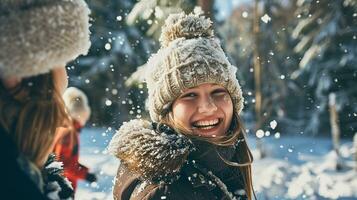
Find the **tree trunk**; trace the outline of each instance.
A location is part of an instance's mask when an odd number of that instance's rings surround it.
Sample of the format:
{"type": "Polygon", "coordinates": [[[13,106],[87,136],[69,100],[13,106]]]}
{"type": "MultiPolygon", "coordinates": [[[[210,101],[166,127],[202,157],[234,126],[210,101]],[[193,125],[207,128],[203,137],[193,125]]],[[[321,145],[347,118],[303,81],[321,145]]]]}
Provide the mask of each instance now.
{"type": "MultiPolygon", "coordinates": [[[[260,29],[259,25],[258,0],[255,0],[254,15],[253,32],[254,36],[255,44],[253,52],[254,58],[254,74],[255,96],[255,103],[256,123],[254,132],[255,134],[262,124],[262,101],[261,80],[261,66],[259,48],[260,48],[259,43],[260,45],[260,29]]],[[[263,146],[261,138],[257,138],[256,143],[257,141],[257,147],[259,151],[260,155],[260,159],[266,157],[265,151],[263,150],[263,146]]]]}
{"type": "Polygon", "coordinates": [[[356,132],[354,137],[353,135],[353,144],[354,154],[356,165],[355,166],[356,172],[357,170],[357,134],[356,132]]]}
{"type": "Polygon", "coordinates": [[[341,170],[343,165],[342,160],[339,149],[340,149],[340,131],[338,115],[336,107],[336,97],[335,93],[330,93],[329,96],[329,103],[330,121],[332,137],[333,147],[336,153],[337,157],[336,170],[341,170]]]}

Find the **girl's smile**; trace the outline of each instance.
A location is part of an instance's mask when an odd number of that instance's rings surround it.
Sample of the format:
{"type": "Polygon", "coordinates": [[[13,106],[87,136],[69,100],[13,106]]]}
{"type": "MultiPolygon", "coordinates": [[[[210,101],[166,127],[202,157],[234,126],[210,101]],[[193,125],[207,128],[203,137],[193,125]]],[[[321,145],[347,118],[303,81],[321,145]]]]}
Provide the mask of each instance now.
{"type": "MultiPolygon", "coordinates": [[[[222,128],[220,128],[222,124],[221,122],[224,120],[216,118],[218,119],[206,121],[198,121],[197,123],[193,123],[192,125],[193,129],[192,129],[194,134],[195,133],[199,135],[210,136],[215,137],[216,135],[217,137],[217,132],[222,128]]],[[[219,135],[221,135],[222,134],[218,134],[219,135]]]]}
{"type": "Polygon", "coordinates": [[[188,89],[180,96],[175,101],[172,108],[174,120],[178,122],[184,128],[193,132],[193,134],[211,137],[222,136],[227,132],[231,122],[233,114],[233,105],[230,96],[225,88],[216,84],[205,83],[193,88],[188,89]]]}

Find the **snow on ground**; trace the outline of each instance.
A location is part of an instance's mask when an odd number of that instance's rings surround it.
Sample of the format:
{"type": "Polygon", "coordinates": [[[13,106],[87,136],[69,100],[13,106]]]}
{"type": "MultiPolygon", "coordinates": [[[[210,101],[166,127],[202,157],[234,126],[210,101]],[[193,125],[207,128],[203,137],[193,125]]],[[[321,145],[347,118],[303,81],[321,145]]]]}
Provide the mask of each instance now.
{"type": "MultiPolygon", "coordinates": [[[[331,151],[332,145],[329,138],[315,138],[302,136],[300,137],[282,137],[278,139],[271,137],[264,140],[266,147],[266,151],[269,157],[255,160],[253,167],[253,177],[255,189],[257,192],[258,199],[309,199],[313,200],[324,199],[357,199],[357,172],[355,163],[352,159],[352,143],[345,140],[340,150],[343,157],[344,165],[341,171],[337,172],[335,169],[337,157],[334,151],[331,151]]],[[[253,155],[258,155],[258,151],[254,150],[253,155]]]]}
{"type": "Polygon", "coordinates": [[[80,136],[80,162],[90,168],[90,172],[96,172],[98,179],[96,183],[89,184],[84,181],[79,181],[75,199],[82,200],[112,200],[112,189],[114,177],[119,164],[119,162],[116,158],[112,156],[107,154],[106,148],[114,132],[109,129],[95,129],[84,129],[80,136]]]}
{"type": "MultiPolygon", "coordinates": [[[[313,200],[334,199],[348,200],[357,199],[357,172],[355,163],[352,159],[352,142],[344,140],[340,150],[343,157],[344,165],[341,171],[337,172],[335,169],[335,164],[337,160],[335,153],[331,151],[332,145],[329,138],[306,137],[302,135],[298,137],[288,136],[282,136],[278,139],[273,136],[265,137],[263,139],[265,150],[268,156],[263,159],[258,159],[259,155],[255,147],[255,142],[254,138],[249,138],[255,160],[253,166],[253,175],[254,187],[259,200],[286,199],[309,199],[313,200]]],[[[119,163],[117,159],[107,154],[106,148],[114,132],[109,129],[92,129],[84,129],[81,135],[80,159],[82,163],[91,168],[93,172],[97,173],[98,179],[97,183],[89,184],[83,181],[79,181],[76,197],[79,200],[104,200],[113,199],[112,194],[112,189],[114,177],[119,163]]]]}

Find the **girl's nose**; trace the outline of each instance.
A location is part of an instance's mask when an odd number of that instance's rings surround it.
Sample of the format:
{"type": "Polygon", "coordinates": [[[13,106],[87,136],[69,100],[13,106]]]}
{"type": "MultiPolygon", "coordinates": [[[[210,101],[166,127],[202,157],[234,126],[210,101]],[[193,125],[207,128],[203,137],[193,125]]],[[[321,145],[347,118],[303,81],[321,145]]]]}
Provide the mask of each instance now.
{"type": "Polygon", "coordinates": [[[201,113],[211,113],[217,111],[217,107],[214,102],[214,100],[210,97],[206,97],[208,98],[203,98],[199,103],[198,108],[198,112],[201,113]]]}

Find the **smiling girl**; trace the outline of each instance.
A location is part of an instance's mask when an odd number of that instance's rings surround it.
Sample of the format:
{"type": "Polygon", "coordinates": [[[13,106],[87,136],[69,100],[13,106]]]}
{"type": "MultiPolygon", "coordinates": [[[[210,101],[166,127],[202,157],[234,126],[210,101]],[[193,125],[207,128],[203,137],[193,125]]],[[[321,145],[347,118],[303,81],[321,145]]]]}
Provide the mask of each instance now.
{"type": "Polygon", "coordinates": [[[217,199],[252,199],[252,187],[251,164],[253,159],[245,139],[244,130],[239,115],[243,107],[243,100],[241,88],[236,78],[236,68],[229,63],[219,43],[218,39],[214,37],[211,21],[198,14],[188,14],[171,14],[166,21],[160,40],[162,45],[160,50],[150,58],[147,64],[148,70],[146,80],[149,94],[148,103],[150,115],[153,122],[142,120],[133,120],[123,124],[110,143],[108,150],[121,160],[114,187],[114,199],[200,199],[204,200],[217,199]]]}

